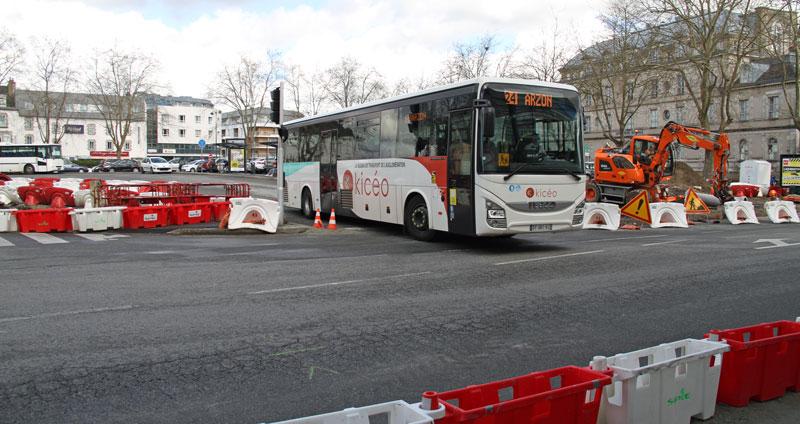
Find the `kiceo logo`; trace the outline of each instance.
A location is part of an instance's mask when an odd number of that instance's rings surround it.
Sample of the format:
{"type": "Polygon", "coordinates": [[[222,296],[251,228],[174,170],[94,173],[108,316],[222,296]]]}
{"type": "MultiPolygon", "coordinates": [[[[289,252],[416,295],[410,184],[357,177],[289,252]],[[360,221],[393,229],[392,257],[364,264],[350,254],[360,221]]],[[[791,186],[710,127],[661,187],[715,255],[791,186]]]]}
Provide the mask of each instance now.
{"type": "Polygon", "coordinates": [[[354,186],[356,195],[377,196],[387,197],[389,193],[389,183],[387,179],[378,177],[376,171],[376,176],[372,177],[366,177],[362,174],[356,177],[354,186]]]}

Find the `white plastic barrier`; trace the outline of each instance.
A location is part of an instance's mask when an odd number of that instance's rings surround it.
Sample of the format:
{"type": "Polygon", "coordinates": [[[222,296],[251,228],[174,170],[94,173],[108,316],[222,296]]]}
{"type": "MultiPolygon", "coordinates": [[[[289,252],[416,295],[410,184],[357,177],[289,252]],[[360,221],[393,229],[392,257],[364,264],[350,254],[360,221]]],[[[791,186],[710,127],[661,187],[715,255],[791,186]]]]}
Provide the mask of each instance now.
{"type": "Polygon", "coordinates": [[[688,221],[686,215],[686,210],[684,205],[680,203],[664,202],[654,202],[650,204],[652,221],[651,228],[663,228],[667,227],[680,228],[688,228],[688,221]]]}
{"type": "Polygon", "coordinates": [[[0,186],[0,203],[8,204],[15,203],[22,203],[22,201],[18,194],[17,187],[11,186],[5,185],[7,186],[0,186]]]}
{"type": "Polygon", "coordinates": [[[419,408],[419,404],[410,405],[404,401],[401,400],[357,408],[347,408],[342,411],[278,422],[273,424],[371,424],[370,416],[375,420],[380,419],[380,422],[385,423],[388,416],[388,424],[425,424],[434,422],[434,418],[441,418],[445,414],[444,405],[435,411],[425,411],[419,408]]]}
{"type": "Polygon", "coordinates": [[[741,200],[735,200],[724,203],[724,211],[726,217],[730,223],[736,225],[744,223],[751,224],[760,224],[756,216],[754,207],[752,202],[741,200]]]}
{"type": "Polygon", "coordinates": [[[606,361],[608,366],[614,370],[613,383],[605,388],[602,405],[607,423],[614,424],[628,423],[689,424],[693,415],[706,420],[714,414],[723,354],[731,348],[727,344],[705,340],[686,339],[607,358],[595,357],[594,363],[606,361]]]}
{"type": "Polygon", "coordinates": [[[774,223],[800,223],[800,219],[795,206],[793,202],[787,201],[770,201],[765,203],[765,209],[770,220],[774,223]]]}
{"type": "Polygon", "coordinates": [[[620,209],[618,205],[614,204],[604,203],[590,202],[585,204],[584,213],[583,229],[590,229],[609,230],[614,231],[618,229],[620,224],[620,209]]]}
{"type": "Polygon", "coordinates": [[[94,206],[91,191],[87,189],[77,190],[73,192],[73,196],[75,203],[76,208],[91,208],[94,206]]]}
{"type": "Polygon", "coordinates": [[[248,198],[233,198],[231,201],[231,211],[228,223],[228,228],[233,229],[250,228],[272,233],[277,232],[278,218],[278,203],[272,200],[248,198]]]}
{"type": "Polygon", "coordinates": [[[73,228],[80,232],[86,232],[90,230],[95,231],[102,231],[110,229],[118,229],[122,227],[123,223],[123,218],[122,211],[127,207],[105,207],[101,208],[92,208],[76,209],[69,212],[72,217],[73,228]]]}
{"type": "Polygon", "coordinates": [[[17,209],[0,209],[0,232],[14,232],[18,231],[17,225],[16,218],[13,214],[17,209]]]}

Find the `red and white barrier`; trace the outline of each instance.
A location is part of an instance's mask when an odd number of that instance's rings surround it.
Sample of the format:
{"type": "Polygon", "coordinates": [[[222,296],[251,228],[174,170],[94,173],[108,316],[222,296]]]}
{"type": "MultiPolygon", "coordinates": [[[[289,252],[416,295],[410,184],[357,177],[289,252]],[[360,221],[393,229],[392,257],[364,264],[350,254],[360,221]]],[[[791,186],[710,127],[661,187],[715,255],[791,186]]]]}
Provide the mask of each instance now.
{"type": "Polygon", "coordinates": [[[688,223],[685,206],[681,203],[663,202],[654,202],[650,204],[652,220],[651,228],[688,228],[688,223]]]}
{"type": "Polygon", "coordinates": [[[615,231],[619,228],[621,218],[619,206],[615,204],[594,202],[585,203],[584,214],[583,229],[591,229],[615,231]]]}
{"type": "Polygon", "coordinates": [[[231,198],[231,211],[228,226],[229,229],[237,229],[246,228],[255,229],[271,233],[277,232],[278,218],[278,202],[264,199],[244,198],[231,198]]]}
{"type": "Polygon", "coordinates": [[[800,223],[797,210],[793,202],[787,201],[770,201],[765,203],[765,209],[770,220],[774,223],[800,223]]]}

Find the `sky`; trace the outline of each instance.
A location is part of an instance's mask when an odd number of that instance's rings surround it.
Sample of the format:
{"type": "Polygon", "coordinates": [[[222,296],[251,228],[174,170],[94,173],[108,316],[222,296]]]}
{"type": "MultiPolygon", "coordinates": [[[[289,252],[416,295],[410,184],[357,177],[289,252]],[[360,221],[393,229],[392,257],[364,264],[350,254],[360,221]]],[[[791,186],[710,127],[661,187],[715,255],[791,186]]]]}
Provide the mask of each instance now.
{"type": "MultiPolygon", "coordinates": [[[[328,68],[343,57],[350,56],[378,70],[390,83],[405,77],[411,80],[432,77],[454,42],[474,40],[485,34],[494,34],[501,49],[530,48],[559,27],[566,35],[565,44],[588,43],[603,31],[597,19],[605,0],[371,0],[252,1],[248,0],[101,0],[67,1],[27,0],[6,3],[0,10],[0,25],[30,48],[32,36],[67,40],[77,63],[88,65],[96,51],[114,46],[151,55],[161,64],[158,80],[163,88],[161,94],[205,98],[214,75],[226,64],[234,64],[242,54],[265,59],[267,50],[281,51],[283,60],[309,70],[328,68]]],[[[25,84],[25,75],[18,72],[15,77],[22,88],[25,84]]]]}

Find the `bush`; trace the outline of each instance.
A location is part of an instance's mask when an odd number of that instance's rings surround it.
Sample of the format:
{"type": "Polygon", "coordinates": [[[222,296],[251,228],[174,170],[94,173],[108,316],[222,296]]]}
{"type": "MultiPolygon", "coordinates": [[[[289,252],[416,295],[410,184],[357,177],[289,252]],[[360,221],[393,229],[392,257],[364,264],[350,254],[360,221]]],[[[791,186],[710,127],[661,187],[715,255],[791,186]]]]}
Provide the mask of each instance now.
{"type": "Polygon", "coordinates": [[[99,159],[78,159],[70,161],[77,165],[82,166],[89,168],[91,168],[98,165],[103,161],[99,159]]]}

